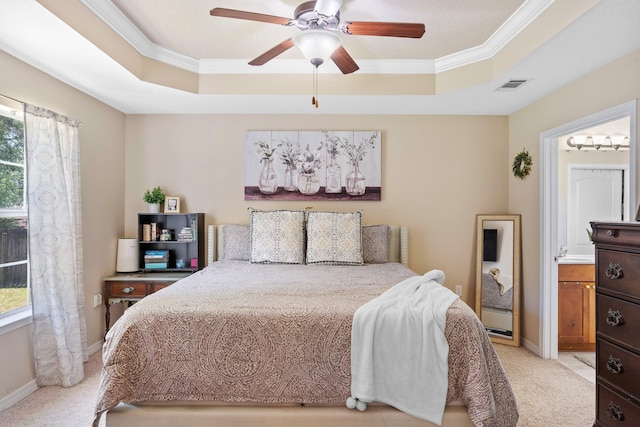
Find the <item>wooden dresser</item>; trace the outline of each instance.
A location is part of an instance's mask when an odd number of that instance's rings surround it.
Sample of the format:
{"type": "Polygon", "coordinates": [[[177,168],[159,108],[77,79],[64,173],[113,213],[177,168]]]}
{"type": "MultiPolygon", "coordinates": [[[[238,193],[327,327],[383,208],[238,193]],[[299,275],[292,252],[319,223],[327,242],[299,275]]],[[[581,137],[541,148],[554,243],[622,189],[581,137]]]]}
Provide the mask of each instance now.
{"type": "Polygon", "coordinates": [[[596,245],[596,354],[597,361],[596,374],[596,426],[640,426],[640,223],[610,223],[592,222],[593,240],[596,245]]]}

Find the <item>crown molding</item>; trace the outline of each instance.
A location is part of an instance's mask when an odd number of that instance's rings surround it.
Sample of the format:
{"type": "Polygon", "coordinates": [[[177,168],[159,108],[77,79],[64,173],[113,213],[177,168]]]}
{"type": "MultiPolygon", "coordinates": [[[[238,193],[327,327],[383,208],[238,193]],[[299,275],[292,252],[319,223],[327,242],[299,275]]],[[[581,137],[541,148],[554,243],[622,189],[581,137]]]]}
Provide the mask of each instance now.
{"type": "MultiPolygon", "coordinates": [[[[306,59],[282,60],[275,59],[259,67],[249,65],[246,60],[234,59],[204,59],[200,61],[199,75],[229,74],[305,74],[310,72],[313,67],[306,59]]],[[[435,62],[431,60],[358,60],[359,69],[357,74],[433,74],[435,70],[435,62]]],[[[321,74],[341,74],[341,72],[332,61],[328,61],[316,70],[321,74]]]]}
{"type": "Polygon", "coordinates": [[[507,19],[493,35],[491,35],[487,41],[481,45],[462,51],[436,59],[436,63],[435,72],[441,72],[468,65],[477,62],[492,58],[542,13],[553,4],[556,0],[526,0],[514,14],[507,19]]]}
{"type": "Polygon", "coordinates": [[[192,72],[198,73],[200,68],[200,60],[193,58],[179,53],[163,47],[149,40],[145,34],[141,31],[109,0],[80,0],[84,5],[143,56],[192,72]]]}
{"type": "MultiPolygon", "coordinates": [[[[221,59],[196,59],[165,48],[152,42],[109,0],[81,0],[81,2],[143,56],[198,74],[212,74],[293,73],[309,73],[308,61],[303,60],[275,60],[259,68],[248,66],[245,60],[221,59]]],[[[464,66],[491,58],[497,53],[552,4],[556,0],[525,0],[518,10],[482,45],[433,60],[359,60],[360,73],[381,74],[433,74],[464,66]]],[[[321,67],[324,73],[338,73],[337,67],[321,67]]]]}

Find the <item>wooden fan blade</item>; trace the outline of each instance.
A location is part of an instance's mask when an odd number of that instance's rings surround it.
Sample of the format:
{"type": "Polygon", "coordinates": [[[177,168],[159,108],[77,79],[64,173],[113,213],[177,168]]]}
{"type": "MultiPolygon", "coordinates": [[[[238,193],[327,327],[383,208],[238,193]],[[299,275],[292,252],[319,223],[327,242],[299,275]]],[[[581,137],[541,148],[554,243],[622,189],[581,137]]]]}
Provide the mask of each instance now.
{"type": "Polygon", "coordinates": [[[291,25],[291,19],[283,17],[250,12],[238,10],[222,8],[215,8],[210,11],[210,16],[215,16],[247,20],[263,22],[284,25],[291,25]]]}
{"type": "Polygon", "coordinates": [[[425,25],[421,23],[404,23],[382,22],[375,22],[358,21],[354,22],[348,22],[343,26],[347,34],[358,35],[383,36],[396,37],[421,38],[425,32],[425,25]]]}
{"type": "Polygon", "coordinates": [[[331,56],[331,58],[335,64],[336,64],[343,74],[349,74],[358,71],[359,67],[343,46],[339,46],[334,52],[331,56]]]}
{"type": "Polygon", "coordinates": [[[250,65],[259,66],[264,64],[294,46],[293,40],[290,38],[285,40],[256,58],[249,62],[250,65]]]}

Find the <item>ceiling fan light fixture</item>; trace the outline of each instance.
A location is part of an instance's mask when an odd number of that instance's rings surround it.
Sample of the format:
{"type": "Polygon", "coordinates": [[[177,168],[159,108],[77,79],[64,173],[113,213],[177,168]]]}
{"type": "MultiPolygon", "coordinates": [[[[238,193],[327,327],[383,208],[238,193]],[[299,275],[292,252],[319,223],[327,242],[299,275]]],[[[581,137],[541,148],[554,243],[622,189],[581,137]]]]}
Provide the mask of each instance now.
{"type": "Polygon", "coordinates": [[[326,16],[332,16],[336,14],[339,10],[342,4],[342,0],[318,0],[315,4],[315,10],[319,15],[326,16]]]}
{"type": "Polygon", "coordinates": [[[293,39],[293,43],[316,68],[329,58],[337,48],[342,45],[342,39],[336,34],[332,32],[324,30],[308,30],[296,35],[293,39]]]}

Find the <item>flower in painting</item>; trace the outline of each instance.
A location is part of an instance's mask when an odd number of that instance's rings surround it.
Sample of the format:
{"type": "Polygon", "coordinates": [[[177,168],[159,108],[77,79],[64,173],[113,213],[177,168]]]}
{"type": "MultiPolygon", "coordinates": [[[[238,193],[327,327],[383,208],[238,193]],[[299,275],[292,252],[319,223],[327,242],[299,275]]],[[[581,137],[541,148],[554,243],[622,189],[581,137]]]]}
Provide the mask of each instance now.
{"type": "Polygon", "coordinates": [[[271,160],[271,158],[276,151],[276,147],[271,147],[270,145],[263,141],[257,141],[255,144],[258,148],[256,152],[261,158],[261,162],[265,161],[266,160],[271,160]]]}
{"type": "Polygon", "coordinates": [[[373,132],[369,138],[363,137],[359,143],[351,143],[347,138],[340,139],[340,147],[349,159],[350,163],[358,163],[362,161],[369,149],[375,147],[375,140],[379,134],[377,132],[373,132]]]}
{"type": "Polygon", "coordinates": [[[311,173],[315,172],[320,168],[321,164],[321,153],[324,145],[321,141],[317,149],[312,152],[307,144],[305,151],[300,153],[297,157],[296,165],[299,170],[304,173],[311,173]]]}
{"type": "Polygon", "coordinates": [[[300,146],[298,142],[292,143],[286,136],[284,141],[277,144],[277,147],[281,149],[280,156],[283,164],[291,168],[295,169],[297,159],[300,154],[300,146]]]}
{"type": "Polygon", "coordinates": [[[336,136],[330,136],[326,139],[328,140],[327,147],[327,152],[331,157],[335,157],[340,154],[339,147],[340,143],[341,145],[341,141],[340,137],[336,136]]]}

